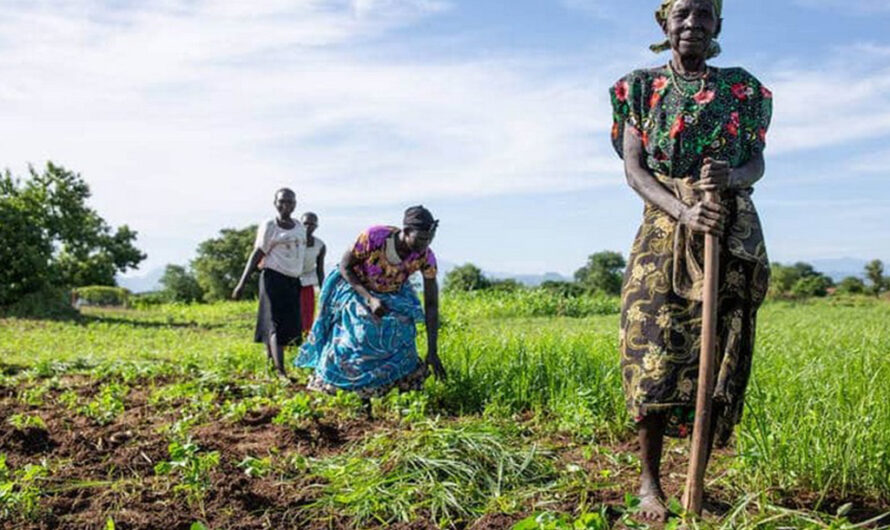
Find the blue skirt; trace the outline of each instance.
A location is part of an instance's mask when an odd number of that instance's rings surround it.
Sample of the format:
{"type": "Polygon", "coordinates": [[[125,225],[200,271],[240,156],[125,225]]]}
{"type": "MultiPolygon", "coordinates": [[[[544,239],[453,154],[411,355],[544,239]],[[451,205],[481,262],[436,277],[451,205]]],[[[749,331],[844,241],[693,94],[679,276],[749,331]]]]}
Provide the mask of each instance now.
{"type": "Polygon", "coordinates": [[[371,293],[381,300],[389,312],[383,317],[375,317],[370,311],[364,301],[335,268],[326,278],[320,293],[320,312],[295,362],[296,367],[315,369],[309,388],[334,393],[339,389],[356,392],[363,397],[382,395],[394,387],[406,390],[421,388],[427,374],[426,366],[419,358],[416,345],[416,323],[423,321],[424,315],[420,302],[412,286],[407,281],[397,293],[371,293]]]}

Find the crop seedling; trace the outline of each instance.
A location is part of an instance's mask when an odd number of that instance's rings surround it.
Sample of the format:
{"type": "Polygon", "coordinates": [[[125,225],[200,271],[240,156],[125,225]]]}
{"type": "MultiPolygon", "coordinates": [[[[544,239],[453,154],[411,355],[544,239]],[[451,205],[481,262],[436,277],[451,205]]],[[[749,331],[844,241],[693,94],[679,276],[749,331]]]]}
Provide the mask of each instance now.
{"type": "Polygon", "coordinates": [[[218,466],[220,461],[220,454],[215,451],[202,453],[198,445],[189,440],[171,442],[168,447],[169,461],[160,462],[155,467],[155,473],[162,476],[173,475],[178,477],[180,482],[174,486],[174,491],[184,494],[190,503],[202,504],[204,496],[210,485],[210,472],[218,466]]]}
{"type": "Polygon", "coordinates": [[[110,383],[102,386],[97,396],[80,409],[80,413],[92,419],[99,425],[106,425],[114,421],[118,416],[124,412],[125,408],[123,399],[130,390],[126,387],[117,383],[110,383]]]}

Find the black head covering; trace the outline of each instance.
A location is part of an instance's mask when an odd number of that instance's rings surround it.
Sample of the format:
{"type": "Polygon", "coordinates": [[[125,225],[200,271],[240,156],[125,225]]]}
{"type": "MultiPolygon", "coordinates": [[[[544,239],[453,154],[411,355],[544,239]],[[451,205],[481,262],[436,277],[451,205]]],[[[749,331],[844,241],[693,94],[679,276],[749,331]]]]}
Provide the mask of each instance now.
{"type": "Polygon", "coordinates": [[[411,228],[422,231],[434,232],[438,226],[439,220],[435,219],[430,211],[421,205],[408,208],[405,212],[403,222],[403,226],[407,228],[411,228]]]}

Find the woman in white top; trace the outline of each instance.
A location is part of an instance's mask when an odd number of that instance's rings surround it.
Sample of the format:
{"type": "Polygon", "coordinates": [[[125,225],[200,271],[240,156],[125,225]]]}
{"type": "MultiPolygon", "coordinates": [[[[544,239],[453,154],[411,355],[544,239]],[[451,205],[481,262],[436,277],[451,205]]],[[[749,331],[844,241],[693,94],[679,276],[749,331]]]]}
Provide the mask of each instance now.
{"type": "Polygon", "coordinates": [[[255,336],[256,342],[265,344],[268,358],[272,360],[279,375],[287,378],[284,363],[284,350],[286,346],[299,345],[302,340],[300,312],[300,277],[303,271],[306,242],[306,231],[302,224],[291,217],[296,205],[295,193],[286,187],[276,191],[274,204],[279,217],[260,223],[254,249],[248,261],[241,278],[232,295],[235,300],[240,297],[249,276],[258,268],[262,270],[259,282],[259,304],[255,336]]]}
{"type": "Polygon", "coordinates": [[[305,212],[301,219],[302,223],[306,230],[307,238],[306,253],[305,251],[303,273],[300,279],[302,286],[301,290],[300,305],[302,329],[306,334],[311,330],[315,314],[315,289],[323,284],[324,278],[324,263],[326,252],[325,242],[313,235],[318,226],[318,216],[312,212],[305,212]]]}

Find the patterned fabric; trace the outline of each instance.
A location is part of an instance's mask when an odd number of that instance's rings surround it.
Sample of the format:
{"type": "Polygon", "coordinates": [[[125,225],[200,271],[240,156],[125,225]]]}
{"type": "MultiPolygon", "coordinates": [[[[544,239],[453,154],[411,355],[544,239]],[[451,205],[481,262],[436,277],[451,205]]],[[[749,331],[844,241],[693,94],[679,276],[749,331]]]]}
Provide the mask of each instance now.
{"type": "MultiPolygon", "coordinates": [[[[622,290],[622,312],[620,330],[621,365],[628,412],[638,421],[650,412],[668,412],[668,435],[684,436],[691,431],[696,393],[701,330],[701,270],[703,266],[704,236],[690,231],[654,205],[646,204],[642,223],[632,248],[622,290]]],[[[623,158],[622,138],[626,125],[642,140],[648,168],[663,185],[688,205],[701,199],[691,186],[698,177],[704,156],[729,161],[732,168],[742,166],[763,150],[771,113],[771,93],[743,69],[711,69],[706,80],[676,84],[668,67],[636,71],[623,78],[611,90],[614,113],[613,144],[623,158]]],[[[728,213],[726,234],[721,243],[718,313],[717,381],[715,389],[715,414],[718,422],[717,443],[725,443],[742,414],[744,395],[750,373],[755,334],[757,310],[766,293],[769,279],[769,265],[758,216],[750,197],[752,190],[736,190],[724,193],[721,200],[728,213]]]]}
{"type": "Polygon", "coordinates": [[[618,81],[610,90],[613,108],[612,141],[617,153],[623,158],[623,135],[626,124],[641,138],[647,157],[647,166],[654,172],[673,177],[697,176],[705,156],[730,162],[731,167],[739,167],[763,150],[772,112],[772,93],[743,68],[709,68],[707,79],[688,82],[673,74],[669,66],[647,70],[637,70],[618,81]]]}
{"type": "Polygon", "coordinates": [[[416,323],[423,320],[424,314],[419,300],[411,284],[405,281],[395,293],[374,293],[390,311],[382,318],[372,315],[359,295],[335,268],[326,278],[320,296],[320,312],[295,363],[298,367],[316,369],[308,387],[332,393],[340,389],[357,392],[363,397],[381,395],[396,386],[404,390],[421,388],[426,376],[426,366],[419,358],[416,345],[416,323]]]}
{"type": "Polygon", "coordinates": [[[355,266],[353,270],[361,283],[371,290],[383,293],[394,293],[400,291],[413,273],[420,271],[424,278],[435,279],[437,275],[437,264],[435,256],[432,250],[428,249],[422,253],[413,252],[399,263],[394,263],[393,255],[387,256],[387,245],[394,249],[395,238],[400,230],[391,226],[374,226],[360,234],[352,249],[352,253],[359,263],[355,266]]]}

